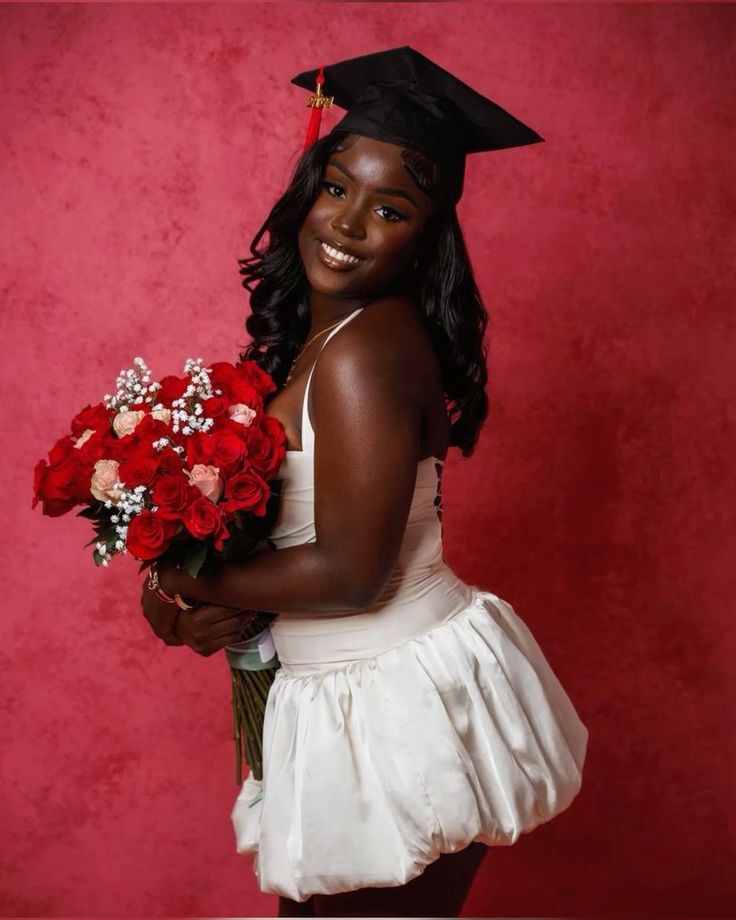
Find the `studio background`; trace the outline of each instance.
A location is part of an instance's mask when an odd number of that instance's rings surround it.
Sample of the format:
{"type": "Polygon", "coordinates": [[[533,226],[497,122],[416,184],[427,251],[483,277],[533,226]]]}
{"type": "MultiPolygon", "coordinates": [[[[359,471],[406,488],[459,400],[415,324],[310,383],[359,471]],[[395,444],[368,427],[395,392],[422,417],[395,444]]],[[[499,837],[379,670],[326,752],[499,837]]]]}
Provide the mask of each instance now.
{"type": "Polygon", "coordinates": [[[236,264],[284,187],[304,139],[306,94],[288,79],[308,67],[409,43],[534,127],[547,141],[527,148],[470,156],[459,214],[489,315],[490,416],[472,459],[450,450],[444,478],[445,557],[461,578],[507,598],[531,628],[591,733],[582,791],[569,810],[509,848],[490,850],[465,908],[468,916],[727,916],[734,912],[734,704],[733,460],[735,36],[736,10],[730,5],[279,3],[273,4],[5,5],[0,9],[1,326],[4,351],[2,434],[4,591],[0,789],[0,902],[4,916],[274,916],[277,898],[258,892],[249,859],[236,856],[229,814],[236,794],[228,670],[220,654],[208,659],[159,643],[139,612],[141,578],[129,557],[97,571],[91,561],[88,523],[73,516],[50,521],[31,509],[32,470],[80,407],[110,391],[120,369],[142,354],[156,376],[179,372],[186,356],[233,361],[247,340],[243,324],[249,306],[236,264]]]}

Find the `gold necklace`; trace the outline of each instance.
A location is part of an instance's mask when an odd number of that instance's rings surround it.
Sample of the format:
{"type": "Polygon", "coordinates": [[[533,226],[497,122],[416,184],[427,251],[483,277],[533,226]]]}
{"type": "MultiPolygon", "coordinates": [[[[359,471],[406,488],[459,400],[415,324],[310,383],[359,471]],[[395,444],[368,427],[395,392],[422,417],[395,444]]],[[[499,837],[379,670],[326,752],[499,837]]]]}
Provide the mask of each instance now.
{"type": "Polygon", "coordinates": [[[292,362],[290,370],[285,382],[284,386],[288,384],[292,376],[296,364],[301,356],[315,338],[336,327],[344,318],[344,317],[334,324],[319,332],[312,336],[305,345],[301,348],[293,362],[292,362]]]}

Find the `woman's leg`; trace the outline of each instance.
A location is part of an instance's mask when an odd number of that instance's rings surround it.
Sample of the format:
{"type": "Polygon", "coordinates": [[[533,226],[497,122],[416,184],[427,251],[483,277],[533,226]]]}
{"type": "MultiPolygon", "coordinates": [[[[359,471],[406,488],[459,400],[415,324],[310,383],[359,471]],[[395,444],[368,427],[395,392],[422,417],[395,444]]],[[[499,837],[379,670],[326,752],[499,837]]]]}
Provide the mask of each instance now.
{"type": "Polygon", "coordinates": [[[426,868],[421,875],[402,886],[390,888],[367,888],[331,895],[313,895],[316,917],[458,917],[477,871],[489,847],[481,843],[472,843],[463,850],[450,854],[443,854],[426,868]]]}
{"type": "Polygon", "coordinates": [[[303,902],[298,902],[279,895],[279,908],[278,917],[304,917],[315,918],[315,911],[314,899],[312,896],[303,902]]]}

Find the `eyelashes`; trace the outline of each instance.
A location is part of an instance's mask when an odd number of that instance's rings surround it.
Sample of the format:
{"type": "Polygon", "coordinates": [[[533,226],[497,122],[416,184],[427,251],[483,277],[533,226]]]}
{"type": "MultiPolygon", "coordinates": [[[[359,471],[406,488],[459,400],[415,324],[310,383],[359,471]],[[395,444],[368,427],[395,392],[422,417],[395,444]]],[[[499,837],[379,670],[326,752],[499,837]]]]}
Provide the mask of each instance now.
{"type": "MultiPolygon", "coordinates": [[[[392,206],[382,205],[376,210],[381,211],[388,212],[389,216],[382,218],[390,222],[398,222],[407,219],[405,214],[392,206]]],[[[331,189],[336,189],[342,192],[346,190],[338,183],[327,180],[322,182],[322,186],[332,197],[339,198],[340,196],[334,193],[331,189]]]]}
{"type": "Polygon", "coordinates": [[[339,184],[326,180],[322,182],[322,187],[325,188],[332,197],[340,197],[337,195],[335,195],[332,189],[338,189],[344,192],[344,189],[339,184]]]}

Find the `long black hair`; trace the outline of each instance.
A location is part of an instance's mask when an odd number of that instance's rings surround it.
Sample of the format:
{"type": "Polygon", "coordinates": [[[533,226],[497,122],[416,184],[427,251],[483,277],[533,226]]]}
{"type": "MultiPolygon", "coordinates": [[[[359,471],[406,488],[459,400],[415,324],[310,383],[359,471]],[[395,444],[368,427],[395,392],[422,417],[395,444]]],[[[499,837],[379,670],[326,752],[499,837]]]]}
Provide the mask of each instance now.
{"type": "MultiPolygon", "coordinates": [[[[466,457],[472,454],[489,407],[487,393],[487,352],[484,339],[488,318],[477,287],[453,201],[452,167],[444,169],[416,150],[402,150],[402,161],[416,183],[438,206],[426,222],[417,250],[417,265],[409,281],[410,291],[440,362],[445,405],[451,423],[450,446],[457,446],[466,457]]],[[[253,360],[282,387],[292,364],[310,329],[309,287],[298,247],[298,233],[320,189],[330,154],[344,147],[347,134],[335,130],[312,144],[298,161],[285,193],[279,198],[250,245],[251,256],[238,261],[245,288],[250,292],[251,313],[244,324],[252,340],[241,354],[241,360],[253,360]]]]}

